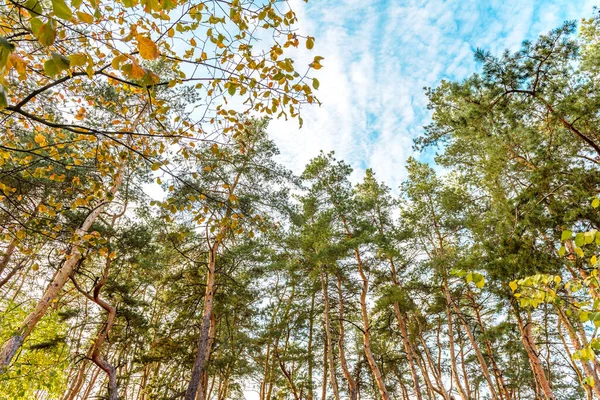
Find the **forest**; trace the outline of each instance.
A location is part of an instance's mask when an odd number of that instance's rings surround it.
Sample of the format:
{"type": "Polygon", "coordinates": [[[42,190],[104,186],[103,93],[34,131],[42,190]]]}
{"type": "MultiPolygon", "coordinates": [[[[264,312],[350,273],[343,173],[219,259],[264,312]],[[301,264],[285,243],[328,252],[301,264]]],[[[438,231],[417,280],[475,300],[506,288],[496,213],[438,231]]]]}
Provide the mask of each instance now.
{"type": "Polygon", "coordinates": [[[0,399],[218,400],[235,399],[286,400],[519,400],[600,399],[600,197],[600,11],[578,22],[568,22],[514,50],[495,55],[482,48],[474,52],[479,68],[461,81],[444,80],[426,90],[431,118],[414,142],[416,152],[435,154],[435,163],[408,158],[404,183],[391,189],[367,167],[357,183],[351,165],[331,152],[317,152],[301,174],[294,174],[278,161],[279,151],[267,130],[271,118],[293,119],[301,126],[304,109],[320,106],[316,71],[327,68],[327,59],[311,51],[319,39],[298,30],[298,17],[286,1],[220,0],[5,0],[0,6],[0,383],[0,399]],[[296,63],[293,52],[310,54],[310,65],[296,63]]]}

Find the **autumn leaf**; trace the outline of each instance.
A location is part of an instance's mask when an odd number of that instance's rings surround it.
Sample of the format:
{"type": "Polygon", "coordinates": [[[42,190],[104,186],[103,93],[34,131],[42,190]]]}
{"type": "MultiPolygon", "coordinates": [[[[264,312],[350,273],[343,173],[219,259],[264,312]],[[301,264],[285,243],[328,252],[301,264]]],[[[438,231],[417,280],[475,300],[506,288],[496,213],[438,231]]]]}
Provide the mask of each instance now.
{"type": "Polygon", "coordinates": [[[89,24],[93,23],[94,19],[94,17],[90,14],[84,12],[78,11],[77,10],[76,14],[79,20],[89,24]]]}
{"type": "Polygon", "coordinates": [[[39,146],[43,146],[46,144],[46,140],[44,136],[42,134],[38,133],[37,133],[34,138],[34,140],[39,146]]]}
{"type": "Polygon", "coordinates": [[[136,35],[136,39],[138,42],[138,49],[141,57],[147,60],[152,60],[158,58],[160,54],[157,45],[149,38],[143,35],[136,35]]]}
{"type": "Polygon", "coordinates": [[[72,19],[73,15],[71,10],[65,2],[64,0],[52,0],[52,5],[54,13],[57,17],[68,21],[72,19]]]}
{"type": "Polygon", "coordinates": [[[4,88],[1,84],[0,87],[0,109],[3,109],[7,107],[8,105],[8,101],[6,93],[4,88]]]}
{"type": "MultiPolygon", "coordinates": [[[[55,25],[53,19],[49,19],[47,22],[40,26],[36,36],[40,42],[43,46],[47,47],[53,44],[56,38],[56,30],[55,25]]],[[[32,31],[33,29],[33,20],[32,23],[32,31]]],[[[35,29],[34,32],[35,34],[35,29]]]]}

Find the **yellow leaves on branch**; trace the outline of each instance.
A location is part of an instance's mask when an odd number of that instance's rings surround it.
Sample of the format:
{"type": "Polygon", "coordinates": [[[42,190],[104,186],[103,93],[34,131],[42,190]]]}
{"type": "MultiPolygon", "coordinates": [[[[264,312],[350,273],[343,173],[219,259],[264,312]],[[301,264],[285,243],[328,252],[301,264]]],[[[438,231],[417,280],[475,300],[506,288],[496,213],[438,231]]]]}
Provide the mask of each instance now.
{"type": "Polygon", "coordinates": [[[160,53],[156,43],[149,38],[140,34],[135,37],[138,43],[138,48],[140,55],[144,59],[149,60],[153,60],[159,57],[160,53]]]}

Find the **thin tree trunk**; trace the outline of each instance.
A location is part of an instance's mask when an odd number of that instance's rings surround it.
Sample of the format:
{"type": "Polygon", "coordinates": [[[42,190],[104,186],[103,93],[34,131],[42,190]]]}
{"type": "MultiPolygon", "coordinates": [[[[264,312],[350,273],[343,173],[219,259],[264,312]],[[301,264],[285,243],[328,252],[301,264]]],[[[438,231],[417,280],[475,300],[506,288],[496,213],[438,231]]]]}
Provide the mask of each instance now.
{"type": "Polygon", "coordinates": [[[74,277],[71,276],[72,281],[76,288],[90,300],[97,304],[107,312],[106,322],[97,335],[90,350],[92,361],[106,373],[108,377],[108,400],[118,400],[118,391],[115,367],[111,364],[100,354],[102,346],[108,337],[108,333],[113,325],[116,315],[116,308],[99,297],[100,291],[105,284],[112,261],[110,254],[107,258],[103,274],[100,280],[95,286],[93,290],[93,296],[90,295],[78,285],[74,277]]]}
{"type": "Polygon", "coordinates": [[[472,347],[475,353],[481,369],[481,371],[488,385],[492,399],[497,399],[498,395],[495,389],[493,381],[490,374],[489,369],[481,351],[478,343],[474,336],[470,327],[468,324],[464,315],[452,298],[449,290],[447,280],[444,283],[444,291],[448,304],[453,308],[461,323],[468,337],[472,347]]]}
{"type": "MultiPolygon", "coordinates": [[[[559,306],[555,306],[559,318],[559,322],[563,325],[567,332],[574,348],[576,352],[577,351],[581,350],[583,347],[575,330],[564,311],[559,306]]],[[[585,373],[587,377],[592,377],[595,383],[591,387],[596,397],[600,399],[600,380],[598,376],[588,361],[580,360],[580,362],[585,373]]]]}
{"type": "Polygon", "coordinates": [[[512,305],[515,310],[515,314],[521,335],[521,339],[529,359],[533,374],[536,378],[536,381],[547,400],[556,400],[556,396],[554,394],[546,377],[533,336],[531,329],[532,326],[530,321],[523,323],[522,319],[514,304],[512,305]]]}
{"type": "Polygon", "coordinates": [[[211,320],[214,304],[215,280],[216,254],[218,250],[218,240],[210,248],[209,253],[207,279],[202,320],[196,355],[192,371],[192,375],[185,395],[185,400],[195,400],[205,366],[206,358],[206,353],[208,349],[209,341],[209,335],[211,320]]]}
{"type": "Polygon", "coordinates": [[[349,397],[350,400],[357,400],[357,385],[350,372],[347,363],[344,347],[345,336],[344,327],[344,301],[342,293],[342,280],[340,275],[338,272],[337,277],[338,303],[339,313],[339,332],[338,345],[340,364],[348,385],[349,397]]]}
{"type": "Polygon", "coordinates": [[[313,348],[313,341],[314,319],[314,306],[316,293],[313,289],[311,297],[311,303],[309,319],[309,333],[307,354],[308,358],[308,390],[309,388],[307,399],[309,400],[313,400],[314,393],[313,382],[313,365],[314,361],[313,348]]]}
{"type": "Polygon", "coordinates": [[[448,331],[449,349],[449,353],[451,364],[451,374],[460,395],[463,400],[468,400],[468,396],[467,396],[465,391],[461,384],[458,373],[458,368],[456,360],[456,354],[454,344],[454,331],[452,318],[451,307],[450,303],[448,301],[446,308],[447,321],[448,331]]]}
{"type": "Polygon", "coordinates": [[[329,303],[327,275],[321,271],[320,276],[322,291],[324,299],[324,308],[323,315],[325,327],[325,336],[327,343],[327,357],[329,365],[329,372],[332,389],[334,393],[334,398],[338,400],[340,399],[339,394],[339,390],[336,376],[336,372],[333,355],[333,349],[331,336],[330,309],[329,303]]]}
{"type": "MultiPolygon", "coordinates": [[[[394,309],[397,320],[405,351],[407,355],[407,359],[412,380],[416,400],[422,400],[418,376],[415,365],[413,348],[408,335],[408,331],[405,317],[401,311],[398,302],[394,301],[394,309]]],[[[390,256],[390,265],[392,276],[392,281],[394,285],[400,288],[400,284],[398,280],[394,262],[390,256]]]]}
{"type": "Polygon", "coordinates": [[[479,309],[472,294],[468,297],[470,298],[475,314],[477,322],[482,334],[483,340],[485,344],[489,360],[490,359],[496,380],[497,385],[499,389],[499,393],[504,396],[507,400],[511,398],[511,396],[504,381],[503,374],[495,360],[495,358],[492,344],[491,343],[487,336],[485,327],[483,323],[479,309]]]}

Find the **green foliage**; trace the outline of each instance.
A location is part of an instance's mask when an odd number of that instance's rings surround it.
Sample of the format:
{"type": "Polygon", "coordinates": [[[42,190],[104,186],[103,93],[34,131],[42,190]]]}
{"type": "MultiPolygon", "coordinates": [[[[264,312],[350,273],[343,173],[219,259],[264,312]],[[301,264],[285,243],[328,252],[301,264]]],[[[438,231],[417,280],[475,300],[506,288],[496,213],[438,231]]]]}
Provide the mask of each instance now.
{"type": "MultiPolygon", "coordinates": [[[[0,391],[7,400],[28,400],[43,393],[49,399],[59,398],[65,389],[67,382],[66,368],[69,362],[69,351],[65,340],[68,327],[67,323],[60,317],[59,312],[56,311],[48,314],[40,324],[37,330],[25,343],[10,371],[0,377],[0,391]]],[[[30,310],[22,305],[11,302],[3,301],[0,305],[3,311],[0,320],[0,341],[5,341],[18,327],[22,319],[27,315],[30,310]]]]}

